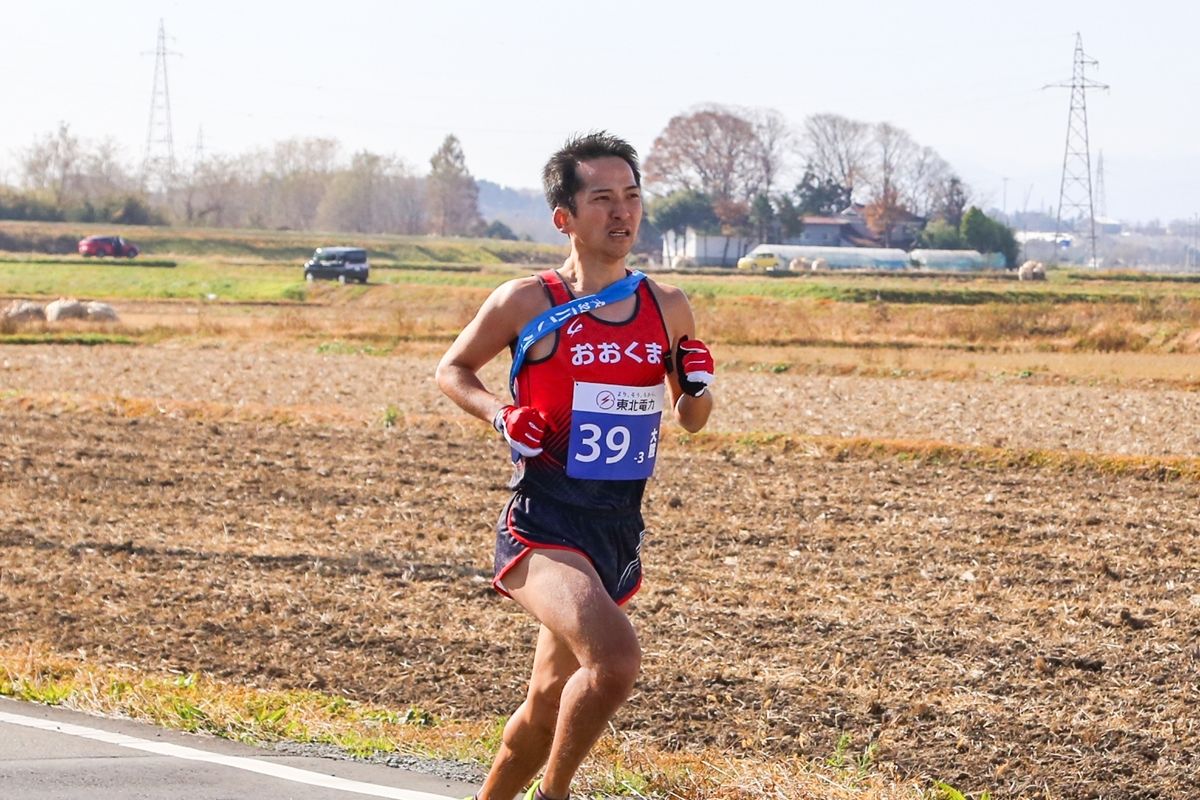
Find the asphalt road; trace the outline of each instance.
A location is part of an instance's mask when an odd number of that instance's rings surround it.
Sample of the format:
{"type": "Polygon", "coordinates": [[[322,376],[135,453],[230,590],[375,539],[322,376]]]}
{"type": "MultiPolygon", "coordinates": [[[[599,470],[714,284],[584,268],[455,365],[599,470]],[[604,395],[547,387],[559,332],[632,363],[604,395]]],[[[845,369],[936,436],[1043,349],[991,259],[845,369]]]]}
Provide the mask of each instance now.
{"type": "Polygon", "coordinates": [[[372,797],[399,800],[439,800],[468,797],[478,787],[384,765],[277,753],[215,738],[164,730],[142,723],[98,717],[0,697],[0,798],[7,800],[225,800],[359,800],[372,797]]]}

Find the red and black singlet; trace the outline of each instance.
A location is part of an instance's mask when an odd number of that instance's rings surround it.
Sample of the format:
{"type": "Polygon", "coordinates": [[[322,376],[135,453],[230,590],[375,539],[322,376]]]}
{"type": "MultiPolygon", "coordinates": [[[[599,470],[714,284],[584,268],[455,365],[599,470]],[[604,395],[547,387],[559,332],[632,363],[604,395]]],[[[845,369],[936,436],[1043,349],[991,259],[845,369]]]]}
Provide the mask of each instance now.
{"type": "MultiPolygon", "coordinates": [[[[514,487],[589,509],[633,511],[639,509],[646,480],[598,480],[574,478],[565,474],[575,383],[580,382],[636,387],[657,386],[664,381],[669,353],[669,340],[663,315],[647,279],[642,281],[634,294],[634,310],[628,319],[618,322],[602,320],[589,313],[578,315],[553,333],[554,343],[550,354],[538,360],[526,360],[517,376],[517,404],[538,408],[550,422],[541,455],[520,461],[514,479],[514,487]]],[[[552,307],[568,302],[574,297],[556,270],[549,270],[538,274],[552,307]]]]}

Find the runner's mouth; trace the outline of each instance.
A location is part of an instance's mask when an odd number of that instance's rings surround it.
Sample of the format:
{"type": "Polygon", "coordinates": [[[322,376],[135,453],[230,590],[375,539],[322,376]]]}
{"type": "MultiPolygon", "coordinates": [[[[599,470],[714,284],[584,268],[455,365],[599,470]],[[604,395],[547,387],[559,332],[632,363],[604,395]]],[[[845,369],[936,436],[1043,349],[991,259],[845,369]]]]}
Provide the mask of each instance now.
{"type": "Polygon", "coordinates": [[[629,228],[620,228],[609,231],[609,237],[620,237],[627,238],[630,234],[629,228]]]}

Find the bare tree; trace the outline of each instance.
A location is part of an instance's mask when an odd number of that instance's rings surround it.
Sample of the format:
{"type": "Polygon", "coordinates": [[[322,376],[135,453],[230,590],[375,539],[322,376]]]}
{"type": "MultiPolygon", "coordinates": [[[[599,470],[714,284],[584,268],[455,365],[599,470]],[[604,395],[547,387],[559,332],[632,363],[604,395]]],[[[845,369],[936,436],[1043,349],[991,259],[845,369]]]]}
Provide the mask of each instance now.
{"type": "Polygon", "coordinates": [[[50,192],[56,206],[62,207],[78,187],[78,174],[81,164],[81,148],[79,139],[71,133],[67,123],[60,123],[57,131],[38,140],[21,154],[23,182],[25,188],[50,192]]]}
{"type": "Polygon", "coordinates": [[[830,180],[852,192],[867,175],[871,141],[870,128],[866,123],[829,113],[811,115],[805,120],[802,137],[802,149],[809,167],[819,179],[830,180]]]}
{"type": "Polygon", "coordinates": [[[753,126],[755,135],[754,154],[760,176],[759,193],[769,194],[776,188],[788,166],[786,161],[794,139],[794,135],[791,125],[779,112],[772,109],[759,109],[748,112],[748,116],[753,126]]]}
{"type": "Polygon", "coordinates": [[[253,167],[254,158],[213,155],[196,166],[188,185],[182,191],[186,192],[185,203],[185,218],[188,223],[218,227],[235,227],[249,224],[249,212],[255,201],[249,196],[256,179],[253,167]]]}
{"type": "Polygon", "coordinates": [[[904,173],[899,180],[903,201],[913,213],[928,218],[933,214],[940,201],[945,195],[948,183],[955,176],[951,167],[936,151],[929,147],[919,147],[905,167],[904,173]]]}
{"type": "Polygon", "coordinates": [[[395,176],[391,181],[392,191],[392,230],[397,233],[414,235],[424,233],[427,229],[425,190],[426,183],[422,178],[412,175],[395,176]]]}
{"type": "Polygon", "coordinates": [[[906,131],[886,122],[881,122],[873,126],[867,176],[867,197],[874,202],[894,192],[896,202],[903,202],[906,188],[904,184],[920,149],[906,131]]]}
{"type": "Polygon", "coordinates": [[[271,211],[271,226],[309,230],[315,223],[319,206],[336,169],[339,146],[337,140],[322,138],[284,140],[274,145],[269,173],[265,177],[271,189],[267,204],[271,211]]]}
{"type": "Polygon", "coordinates": [[[84,149],[81,157],[82,165],[79,171],[78,182],[79,193],[83,202],[91,202],[98,199],[111,197],[124,193],[132,193],[136,191],[138,182],[135,176],[120,162],[120,147],[114,139],[108,138],[84,149]]]}
{"type": "Polygon", "coordinates": [[[897,189],[891,185],[886,185],[879,192],[864,208],[864,217],[871,232],[882,241],[885,248],[893,246],[898,223],[905,217],[906,211],[901,203],[897,189]]]}
{"type": "Polygon", "coordinates": [[[396,159],[363,150],[353,155],[350,167],[337,173],[322,198],[317,214],[318,224],[321,228],[366,233],[386,230],[386,221],[389,215],[386,207],[389,181],[397,173],[404,174],[403,164],[396,159]]]}
{"type": "Polygon", "coordinates": [[[712,199],[714,207],[726,202],[745,203],[760,191],[763,185],[763,173],[760,160],[762,153],[760,142],[753,123],[737,113],[725,108],[714,106],[673,117],[655,140],[645,162],[647,183],[665,193],[676,191],[699,191],[712,199]]]}

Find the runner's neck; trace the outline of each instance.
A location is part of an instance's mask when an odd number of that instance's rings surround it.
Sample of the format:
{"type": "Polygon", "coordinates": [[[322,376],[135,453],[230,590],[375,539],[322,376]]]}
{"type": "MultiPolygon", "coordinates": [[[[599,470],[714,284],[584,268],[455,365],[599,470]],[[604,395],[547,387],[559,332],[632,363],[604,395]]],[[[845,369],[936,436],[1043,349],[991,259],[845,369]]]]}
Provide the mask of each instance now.
{"type": "Polygon", "coordinates": [[[577,254],[573,253],[558,271],[559,275],[576,296],[583,296],[596,293],[625,277],[627,273],[623,259],[612,262],[585,262],[579,258],[577,254]]]}

